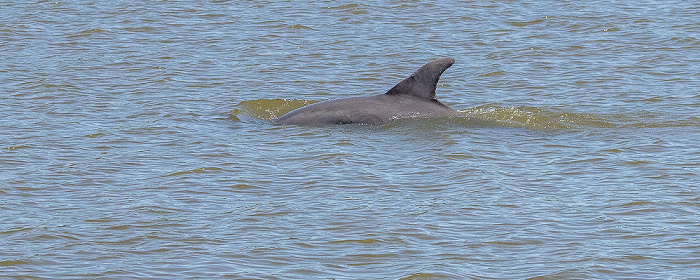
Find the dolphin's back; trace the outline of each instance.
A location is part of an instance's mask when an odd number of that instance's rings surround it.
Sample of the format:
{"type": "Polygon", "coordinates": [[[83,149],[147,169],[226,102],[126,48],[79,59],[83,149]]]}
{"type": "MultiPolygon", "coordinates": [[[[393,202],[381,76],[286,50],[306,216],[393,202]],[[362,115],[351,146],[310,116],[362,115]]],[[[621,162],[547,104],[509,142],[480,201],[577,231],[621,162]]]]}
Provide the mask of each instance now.
{"type": "Polygon", "coordinates": [[[450,58],[444,58],[430,62],[422,67],[405,79],[397,84],[384,94],[365,97],[357,97],[326,101],[317,103],[297,109],[284,115],[275,121],[280,124],[308,125],[345,124],[355,123],[368,124],[379,124],[388,122],[396,119],[422,117],[436,117],[457,115],[456,111],[441,103],[436,98],[435,89],[442,73],[455,62],[450,58]]]}
{"type": "Polygon", "coordinates": [[[275,121],[280,124],[312,125],[347,124],[355,123],[372,125],[385,123],[396,119],[420,117],[439,117],[457,115],[456,111],[441,103],[436,100],[425,100],[407,96],[393,96],[384,94],[374,96],[346,98],[321,102],[300,108],[286,114],[275,121]]]}

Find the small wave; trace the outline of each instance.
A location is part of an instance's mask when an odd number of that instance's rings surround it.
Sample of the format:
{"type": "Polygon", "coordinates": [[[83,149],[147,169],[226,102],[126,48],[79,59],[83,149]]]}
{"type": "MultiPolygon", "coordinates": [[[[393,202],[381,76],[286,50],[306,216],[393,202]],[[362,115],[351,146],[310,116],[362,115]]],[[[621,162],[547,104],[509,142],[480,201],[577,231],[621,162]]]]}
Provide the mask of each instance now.
{"type": "Polygon", "coordinates": [[[318,102],[316,101],[299,100],[295,99],[294,100],[284,99],[259,99],[257,100],[243,101],[236,105],[237,108],[231,112],[232,118],[233,119],[241,120],[238,116],[245,116],[259,119],[268,120],[276,119],[285,114],[295,109],[318,102]]]}
{"type": "Polygon", "coordinates": [[[203,173],[212,172],[218,172],[223,170],[223,169],[215,167],[201,167],[203,168],[199,168],[191,170],[180,171],[164,175],[164,177],[179,176],[191,174],[203,173]]]}
{"type": "MultiPolygon", "coordinates": [[[[469,124],[480,123],[488,125],[525,127],[535,129],[566,129],[575,126],[604,127],[614,127],[614,124],[602,118],[592,114],[574,113],[554,110],[536,107],[498,107],[490,105],[485,105],[469,109],[459,111],[464,118],[470,120],[469,124]]],[[[251,117],[256,119],[269,120],[275,119],[293,110],[317,102],[313,101],[295,99],[291,100],[287,99],[259,99],[240,102],[231,113],[231,119],[240,120],[240,116],[251,117]]]]}
{"type": "MultiPolygon", "coordinates": [[[[457,123],[467,124],[469,126],[479,125],[488,126],[521,127],[538,130],[559,129],[568,129],[585,127],[596,128],[639,128],[700,126],[700,119],[695,117],[684,120],[673,121],[665,120],[657,121],[653,118],[645,118],[641,116],[631,117],[627,115],[610,115],[602,116],[597,114],[572,112],[556,109],[528,106],[509,107],[491,104],[460,110],[461,122],[459,116],[457,123]]],[[[242,121],[240,117],[261,120],[273,120],[295,109],[318,102],[314,101],[295,99],[256,99],[258,100],[243,101],[236,105],[235,109],[231,111],[229,119],[236,121],[242,121]]]]}
{"type": "Polygon", "coordinates": [[[493,123],[505,126],[515,126],[526,127],[536,129],[565,129],[572,128],[576,126],[604,128],[616,127],[615,124],[603,118],[593,114],[579,113],[575,113],[544,108],[523,106],[519,107],[498,107],[490,105],[485,105],[474,108],[460,111],[463,115],[493,123]]]}

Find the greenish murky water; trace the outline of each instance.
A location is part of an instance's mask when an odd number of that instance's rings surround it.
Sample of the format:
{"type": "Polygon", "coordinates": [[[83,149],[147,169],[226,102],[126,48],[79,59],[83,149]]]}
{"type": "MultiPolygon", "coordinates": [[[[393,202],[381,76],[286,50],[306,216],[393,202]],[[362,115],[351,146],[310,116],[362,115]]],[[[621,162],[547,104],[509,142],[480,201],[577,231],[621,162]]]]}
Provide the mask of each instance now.
{"type": "Polygon", "coordinates": [[[432,1],[313,2],[281,1],[206,1],[193,3],[176,1],[34,1],[2,3],[0,22],[0,277],[19,279],[543,279],[693,279],[700,275],[700,143],[700,4],[693,1],[432,1]],[[436,91],[440,100],[462,113],[460,117],[400,121],[378,126],[355,125],[320,127],[280,126],[269,121],[288,111],[316,101],[383,93],[422,65],[438,57],[453,57],[457,62],[444,73],[436,91]]]}

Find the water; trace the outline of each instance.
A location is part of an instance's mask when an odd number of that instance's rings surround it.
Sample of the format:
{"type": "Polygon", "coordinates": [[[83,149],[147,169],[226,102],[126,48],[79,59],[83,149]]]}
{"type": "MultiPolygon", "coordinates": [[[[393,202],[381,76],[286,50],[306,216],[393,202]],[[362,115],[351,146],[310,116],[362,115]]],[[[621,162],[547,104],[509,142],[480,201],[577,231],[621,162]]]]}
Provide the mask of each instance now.
{"type": "Polygon", "coordinates": [[[334,279],[696,279],[700,273],[699,220],[700,126],[700,5],[695,1],[487,1],[379,2],[211,1],[193,3],[174,1],[39,1],[1,3],[0,31],[0,276],[15,279],[173,278],[334,279]],[[458,62],[443,74],[437,93],[440,100],[463,113],[459,118],[401,121],[379,126],[296,127],[274,125],[268,120],[312,101],[382,93],[428,61],[451,56],[458,62]]]}

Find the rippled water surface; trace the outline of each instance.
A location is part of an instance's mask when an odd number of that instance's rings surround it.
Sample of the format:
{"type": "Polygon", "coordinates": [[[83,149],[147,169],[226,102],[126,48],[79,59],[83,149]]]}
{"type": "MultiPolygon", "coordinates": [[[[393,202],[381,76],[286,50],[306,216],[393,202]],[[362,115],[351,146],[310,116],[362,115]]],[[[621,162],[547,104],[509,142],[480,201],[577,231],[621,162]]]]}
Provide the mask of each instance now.
{"type": "Polygon", "coordinates": [[[23,279],[219,279],[696,279],[700,273],[700,42],[700,1],[322,1],[310,2],[288,1],[3,1],[0,16],[0,277],[23,279]],[[425,63],[444,56],[457,60],[443,75],[437,89],[438,99],[461,112],[460,117],[400,121],[378,126],[357,125],[312,127],[274,125],[271,120],[290,110],[321,100],[383,93],[425,63]]]}

